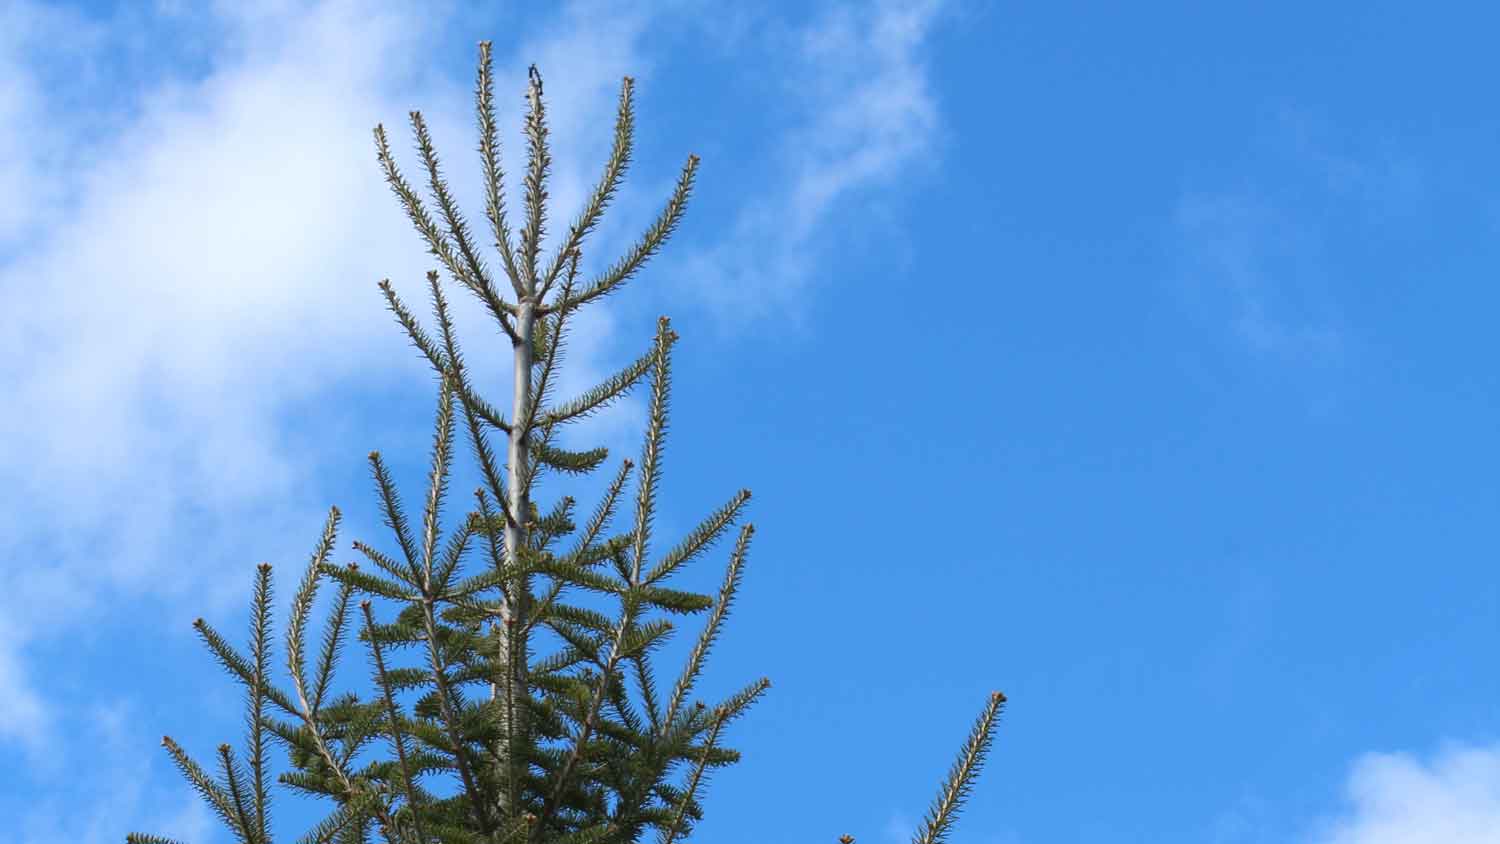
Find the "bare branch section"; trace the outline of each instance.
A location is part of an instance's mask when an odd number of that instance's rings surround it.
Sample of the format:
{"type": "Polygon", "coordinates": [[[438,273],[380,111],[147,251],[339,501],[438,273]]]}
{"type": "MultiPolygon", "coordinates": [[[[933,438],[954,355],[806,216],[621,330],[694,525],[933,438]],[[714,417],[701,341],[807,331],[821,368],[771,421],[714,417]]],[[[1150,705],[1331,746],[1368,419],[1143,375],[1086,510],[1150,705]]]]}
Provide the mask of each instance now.
{"type": "MultiPolygon", "coordinates": [[[[269,682],[270,565],[259,565],[252,611],[251,657],[242,656],[200,618],[194,626],[226,670],[246,687],[250,736],[247,767],[223,744],[215,781],[167,736],[162,742],[182,773],[242,843],[271,844],[264,738],[283,744],[293,769],[278,779],[284,786],[333,799],[336,809],[298,844],[441,844],[632,844],[652,827],[663,844],[687,839],[702,816],[700,798],[711,770],[736,763],[741,754],[719,744],[723,730],[768,691],[763,677],[715,705],[688,700],[740,586],[753,525],[742,525],[716,596],[670,588],[666,581],[713,546],[742,516],[751,492],[737,491],[648,567],[666,437],[674,331],[662,316],[650,348],[604,382],[558,405],[550,401],[574,311],[619,289],[666,243],[683,215],[699,161],[691,154],[660,216],[624,255],[590,283],[577,282],[582,244],[607,208],[629,166],[633,149],[633,79],[622,80],[612,149],[599,180],[544,269],[537,264],[547,222],[548,132],[541,74],[533,65],[528,72],[524,126],[529,159],[523,173],[525,220],[513,242],[502,187],[489,42],[482,42],[475,93],[487,217],[515,302],[501,298],[443,173],[426,124],[416,110],[408,115],[437,214],[431,214],[397,167],[381,125],[373,131],[383,175],[427,247],[460,286],[477,297],[510,341],[513,374],[508,419],[487,399],[458,345],[437,270],[426,276],[438,330],[431,336],[386,280],[379,284],[388,308],[437,376],[439,394],[428,484],[417,531],[405,516],[395,480],[377,451],[368,453],[379,508],[393,536],[388,550],[353,542],[377,570],[330,562],[340,513],[332,508],[292,603],[287,635],[288,694],[269,682]],[[563,427],[598,412],[649,378],[649,416],[639,463],[623,459],[604,498],[578,533],[571,497],[539,508],[538,480],[548,471],[586,476],[608,462],[606,449],[563,447],[553,439],[563,427]],[[442,516],[458,411],[482,477],[476,509],[463,513],[445,540],[442,516]],[[376,696],[327,695],[355,594],[365,621],[356,637],[367,645],[376,696]],[[677,618],[707,610],[708,620],[663,705],[657,695],[653,657],[675,630],[668,618],[647,618],[655,610],[677,618]],[[305,674],[308,616],[324,575],[339,583],[313,682],[305,674]],[[570,602],[569,589],[606,595],[620,604],[617,618],[570,602]],[[544,627],[564,641],[560,652],[533,660],[529,638],[544,627]],[[617,533],[611,525],[635,466],[634,517],[617,533]],[[462,792],[440,798],[423,787],[425,777],[457,775],[462,792]],[[384,742],[396,756],[357,767],[353,760],[372,742],[384,742]],[[471,539],[486,561],[474,576],[456,576],[471,539]],[[393,621],[377,622],[374,599],[397,605],[393,621]],[[681,786],[665,782],[680,763],[690,770],[681,786]],[[411,665],[392,661],[411,647],[421,656],[411,665]],[[503,467],[490,434],[505,437],[503,467]],[[537,577],[549,579],[540,598],[531,591],[537,577]]],[[[944,786],[918,841],[941,843],[983,761],[1003,696],[995,692],[944,786]]],[[[179,844],[160,837],[131,833],[130,844],[179,844]]]]}

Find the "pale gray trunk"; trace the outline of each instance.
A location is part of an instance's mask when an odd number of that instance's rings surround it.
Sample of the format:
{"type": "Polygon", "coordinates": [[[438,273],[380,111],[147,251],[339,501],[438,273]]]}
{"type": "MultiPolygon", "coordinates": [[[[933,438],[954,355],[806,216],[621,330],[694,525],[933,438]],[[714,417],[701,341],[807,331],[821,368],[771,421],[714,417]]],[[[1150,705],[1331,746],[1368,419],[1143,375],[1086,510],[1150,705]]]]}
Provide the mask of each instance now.
{"type": "MultiPolygon", "coordinates": [[[[507,520],[504,533],[507,561],[514,566],[519,564],[519,552],[529,532],[525,527],[529,520],[530,504],[525,483],[529,457],[525,429],[531,409],[527,406],[531,388],[535,304],[526,297],[519,302],[516,326],[519,341],[514,347],[514,388],[507,462],[508,509],[513,519],[507,520]]],[[[524,741],[526,722],[523,700],[529,693],[527,681],[528,651],[525,627],[530,604],[529,575],[524,575],[508,585],[509,599],[502,602],[502,628],[499,640],[499,658],[506,671],[504,696],[503,735],[515,735],[524,741]],[[514,636],[508,635],[507,628],[515,630],[514,636]]],[[[512,815],[508,794],[502,794],[502,818],[512,815]]],[[[508,764],[509,746],[501,746],[497,756],[508,764]]],[[[491,684],[491,698],[496,698],[497,686],[491,684]]]]}

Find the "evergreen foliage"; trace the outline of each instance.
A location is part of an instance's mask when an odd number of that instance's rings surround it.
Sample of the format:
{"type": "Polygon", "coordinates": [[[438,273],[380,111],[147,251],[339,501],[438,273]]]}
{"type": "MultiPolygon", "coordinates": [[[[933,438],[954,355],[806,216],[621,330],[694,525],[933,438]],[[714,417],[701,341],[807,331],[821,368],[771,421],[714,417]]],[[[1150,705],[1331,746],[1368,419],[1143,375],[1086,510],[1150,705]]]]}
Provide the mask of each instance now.
{"type": "MultiPolygon", "coordinates": [[[[373,132],[384,176],[434,255],[491,313],[513,346],[515,384],[509,419],[476,393],[458,349],[436,271],[426,274],[440,337],[429,337],[385,279],[379,285],[394,316],[437,373],[440,384],[431,471],[419,533],[414,535],[379,452],[368,455],[382,510],[400,551],[394,558],[358,541],[352,544],[375,568],[330,563],[340,515],[333,507],[292,603],[286,643],[292,695],[270,682],[270,564],[259,565],[252,611],[252,657],[245,659],[201,618],[193,626],[223,665],[248,690],[249,770],[226,744],[219,747],[220,777],[212,780],[169,736],[162,743],[183,773],[244,844],[271,844],[266,735],[284,745],[294,770],[278,777],[284,786],[333,798],[338,808],[298,844],[367,844],[374,827],[387,844],[624,844],[654,827],[660,844],[688,838],[702,815],[699,799],[709,769],[733,764],[740,754],[719,744],[721,731],[770,687],[762,677],[714,706],[687,701],[740,582],[753,525],[741,526],[716,597],[668,588],[667,577],[712,546],[739,518],[751,494],[741,489],[648,567],[670,385],[670,349],[677,336],[662,316],[651,350],[602,384],[561,404],[551,403],[569,319],[581,306],[620,289],[669,238],[684,211],[699,160],[689,155],[672,195],[654,223],[625,256],[586,284],[577,280],[581,243],[608,204],[631,159],[633,80],[623,79],[611,156],[590,199],[544,268],[538,265],[549,158],[541,78],[532,66],[525,130],[530,156],[524,179],[526,221],[514,245],[506,217],[492,104],[490,43],[481,42],[476,96],[489,223],[516,301],[501,297],[445,184],[422,115],[409,114],[444,232],[397,168],[380,125],[373,132]],[[577,532],[573,500],[565,496],[543,514],[532,500],[534,484],[543,471],[590,473],[607,460],[605,448],[570,452],[554,442],[559,427],[604,408],[650,375],[650,409],[631,525],[611,534],[612,520],[635,464],[625,459],[578,537],[564,550],[557,542],[577,532]],[[377,623],[368,597],[358,603],[378,695],[366,702],[352,693],[329,699],[329,685],[356,592],[405,603],[394,622],[377,623]],[[452,456],[456,398],[484,484],[474,492],[476,506],[441,545],[439,517],[452,456]],[[670,621],[643,617],[652,608],[683,615],[711,611],[686,664],[663,701],[652,670],[651,653],[674,630],[670,621]],[[305,674],[305,636],[310,609],[323,576],[339,585],[311,684],[305,674]],[[563,601],[568,586],[618,598],[618,619],[563,601]],[[553,656],[532,660],[529,637],[544,626],[567,644],[553,656]],[[376,737],[388,741],[396,756],[353,770],[352,758],[376,737]],[[436,773],[458,775],[461,793],[438,799],[419,780],[436,773]],[[485,572],[460,579],[457,565],[472,543],[488,560],[485,572]],[[417,645],[427,667],[390,667],[388,653],[417,645]],[[487,437],[493,429],[507,439],[503,469],[487,437]],[[411,689],[424,691],[409,713],[395,699],[411,689]],[[680,762],[689,770],[681,786],[664,782],[680,762]],[[626,673],[635,679],[642,707],[627,700],[626,673]],[[531,591],[533,574],[551,579],[542,596],[531,591]]],[[[924,844],[942,842],[984,758],[1004,695],[992,694],[916,839],[924,844]]],[[[131,833],[128,844],[177,844],[161,837],[131,833]]]]}

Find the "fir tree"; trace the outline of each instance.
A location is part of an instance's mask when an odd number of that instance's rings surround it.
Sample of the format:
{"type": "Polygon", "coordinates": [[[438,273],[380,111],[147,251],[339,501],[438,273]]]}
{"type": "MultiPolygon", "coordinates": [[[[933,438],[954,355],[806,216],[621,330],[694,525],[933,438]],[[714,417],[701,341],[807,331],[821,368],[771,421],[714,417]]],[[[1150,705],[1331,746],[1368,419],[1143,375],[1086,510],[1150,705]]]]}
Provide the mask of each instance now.
{"type": "MultiPolygon", "coordinates": [[[[489,223],[516,301],[500,295],[445,184],[422,115],[409,114],[443,231],[390,156],[383,126],[374,130],[379,163],[410,219],[452,277],[482,302],[512,343],[515,384],[508,418],[476,392],[457,346],[437,271],[426,274],[439,335],[433,340],[384,279],[379,285],[390,310],[438,375],[439,395],[430,479],[419,534],[414,537],[381,455],[368,455],[381,507],[400,552],[396,559],[356,540],[352,545],[383,573],[330,563],[340,512],[333,507],[292,603],[286,662],[292,695],[270,682],[270,564],[259,565],[252,609],[252,656],[247,660],[200,618],[193,626],[220,661],[248,690],[249,770],[226,744],[219,747],[220,778],[215,782],[168,736],[162,742],[177,765],[242,843],[271,844],[266,734],[285,745],[294,770],[278,777],[284,786],[333,798],[338,809],[299,841],[303,844],[366,844],[374,827],[388,844],[625,844],[653,826],[662,844],[688,838],[703,814],[698,800],[708,770],[738,762],[739,753],[719,745],[721,730],[770,687],[763,677],[713,707],[687,700],[738,587],[753,525],[740,527],[717,597],[667,588],[666,578],[715,543],[739,518],[751,493],[739,491],[648,566],[670,384],[670,349],[677,336],[662,316],[651,349],[604,383],[559,405],[551,403],[569,319],[580,307],[620,289],[670,237],[684,211],[699,160],[690,155],[666,207],[628,254],[586,284],[578,283],[581,244],[609,203],[631,159],[633,121],[631,78],[623,79],[612,152],[588,203],[545,265],[538,264],[550,160],[540,75],[529,69],[524,225],[514,246],[504,207],[492,98],[490,43],[481,42],[476,96],[489,223]],[[622,533],[609,528],[635,464],[625,459],[578,537],[564,550],[557,542],[576,533],[574,501],[566,496],[542,513],[532,497],[542,471],[585,475],[606,462],[607,450],[569,451],[555,443],[561,426],[595,413],[651,375],[650,416],[638,473],[634,517],[622,533]],[[377,623],[368,598],[359,602],[377,695],[365,702],[352,693],[329,700],[329,685],[356,591],[405,603],[393,623],[377,623]],[[456,398],[483,481],[473,509],[441,547],[439,519],[451,458],[456,398]],[[650,656],[674,629],[666,619],[644,620],[650,608],[677,614],[711,612],[666,700],[657,690],[650,656]],[[340,584],[311,685],[305,675],[305,630],[321,576],[340,584]],[[563,601],[568,586],[618,598],[618,619],[563,601]],[[567,644],[550,658],[531,659],[530,635],[545,626],[567,644]],[[353,770],[352,758],[376,737],[389,741],[396,756],[353,770]],[[463,788],[452,797],[436,798],[419,780],[438,773],[456,774],[463,788]],[[460,580],[457,567],[472,542],[488,560],[486,571],[460,580]],[[427,667],[391,667],[390,651],[416,644],[427,667]],[[503,470],[488,439],[493,430],[507,439],[503,470]],[[395,697],[412,689],[425,692],[407,713],[395,697]],[[689,767],[681,786],[664,782],[679,762],[689,767]],[[633,677],[641,703],[639,712],[627,694],[627,676],[633,677]],[[533,574],[551,579],[542,595],[532,592],[533,574]]],[[[982,763],[1004,696],[992,693],[916,840],[941,843],[982,763]]],[[[132,833],[128,844],[177,844],[159,837],[132,833]]]]}

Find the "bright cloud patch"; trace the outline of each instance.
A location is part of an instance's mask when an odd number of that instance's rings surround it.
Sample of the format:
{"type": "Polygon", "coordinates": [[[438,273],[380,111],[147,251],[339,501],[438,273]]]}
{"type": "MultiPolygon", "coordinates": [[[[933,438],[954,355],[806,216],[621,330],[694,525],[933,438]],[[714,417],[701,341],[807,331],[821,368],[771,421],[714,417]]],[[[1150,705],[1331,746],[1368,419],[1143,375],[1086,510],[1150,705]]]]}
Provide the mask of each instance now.
{"type": "Polygon", "coordinates": [[[1371,753],[1358,759],[1345,788],[1350,805],[1347,813],[1330,822],[1309,839],[1317,844],[1486,844],[1500,841],[1500,744],[1482,748],[1446,747],[1428,762],[1403,754],[1371,753]]]}

